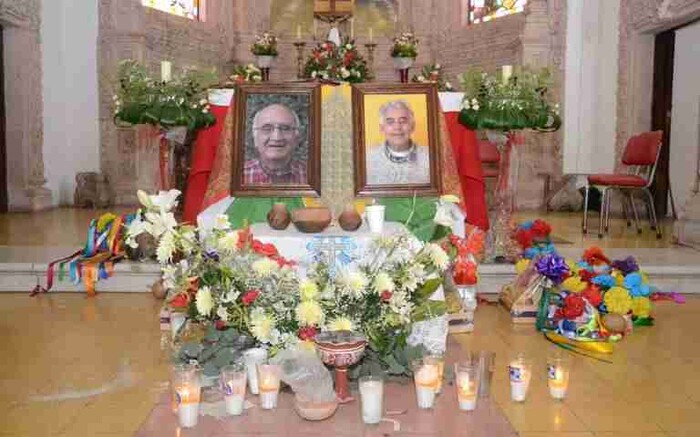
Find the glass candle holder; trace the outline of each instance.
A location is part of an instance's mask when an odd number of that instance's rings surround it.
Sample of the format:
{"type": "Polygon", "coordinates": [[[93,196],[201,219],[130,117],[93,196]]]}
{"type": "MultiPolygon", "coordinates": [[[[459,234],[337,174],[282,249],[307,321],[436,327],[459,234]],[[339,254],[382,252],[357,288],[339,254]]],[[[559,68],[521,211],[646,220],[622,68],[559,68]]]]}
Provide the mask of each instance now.
{"type": "Polygon", "coordinates": [[[276,365],[265,363],[260,363],[257,367],[258,386],[260,397],[260,404],[262,409],[273,409],[277,407],[278,394],[280,387],[280,368],[276,365]]]}
{"type": "Polygon", "coordinates": [[[511,397],[514,402],[524,402],[526,398],[532,375],[532,363],[523,356],[519,355],[510,362],[508,369],[511,388],[511,397]]]}
{"type": "Polygon", "coordinates": [[[170,317],[170,323],[171,335],[174,341],[186,321],[186,314],[182,312],[171,312],[170,317]]]}
{"type": "Polygon", "coordinates": [[[466,362],[459,362],[454,364],[455,378],[458,402],[460,410],[471,411],[475,409],[477,404],[479,381],[479,367],[478,362],[470,361],[466,362]]]}
{"type": "Polygon", "coordinates": [[[567,392],[571,370],[571,364],[569,358],[559,357],[550,357],[547,364],[548,384],[551,397],[555,399],[561,400],[565,398],[567,392]]]}
{"type": "Polygon", "coordinates": [[[243,352],[244,361],[246,366],[248,383],[250,391],[253,395],[258,395],[259,391],[257,373],[257,364],[264,362],[267,358],[268,354],[266,349],[258,348],[251,348],[243,352]]]}
{"type": "Polygon", "coordinates": [[[495,364],[495,353],[491,351],[478,351],[475,358],[478,360],[479,370],[479,397],[484,398],[489,397],[495,364]]]}
{"type": "Polygon", "coordinates": [[[381,421],[383,414],[383,378],[379,376],[364,376],[359,379],[359,389],[361,401],[361,405],[362,419],[365,424],[376,424],[381,421]]]}
{"type": "Polygon", "coordinates": [[[178,412],[179,426],[183,428],[192,428],[196,426],[198,421],[201,386],[199,370],[194,366],[186,365],[177,366],[173,369],[172,380],[172,386],[174,390],[177,408],[178,412]]]}
{"type": "Polygon", "coordinates": [[[444,356],[435,354],[428,356],[424,358],[425,362],[437,365],[438,371],[438,379],[436,391],[436,395],[440,394],[442,389],[444,374],[444,356]]]}
{"type": "Polygon", "coordinates": [[[426,409],[433,408],[438,384],[439,374],[438,364],[422,359],[417,359],[412,362],[418,407],[422,409],[426,409]]]}
{"type": "Polygon", "coordinates": [[[220,374],[220,383],[225,402],[226,412],[231,415],[241,415],[244,409],[247,375],[245,365],[238,363],[236,364],[222,367],[220,374]]]}

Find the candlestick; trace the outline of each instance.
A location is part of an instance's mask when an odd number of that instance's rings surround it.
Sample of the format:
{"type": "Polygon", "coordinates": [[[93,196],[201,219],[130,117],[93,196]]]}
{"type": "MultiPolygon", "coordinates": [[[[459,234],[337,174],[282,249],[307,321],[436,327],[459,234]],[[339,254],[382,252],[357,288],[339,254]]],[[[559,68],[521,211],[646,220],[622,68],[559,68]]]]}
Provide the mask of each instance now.
{"type": "Polygon", "coordinates": [[[172,66],[171,62],[167,61],[161,61],[161,80],[164,82],[168,82],[171,80],[172,76],[172,66]]]}
{"type": "Polygon", "coordinates": [[[458,401],[460,410],[471,411],[476,408],[479,382],[479,364],[475,361],[469,362],[455,363],[455,376],[458,401]]]}
{"type": "Polygon", "coordinates": [[[438,377],[439,373],[437,364],[426,363],[424,359],[418,359],[413,362],[413,367],[416,392],[418,408],[423,409],[428,409],[433,407],[438,383],[438,377]]]}
{"type": "Polygon", "coordinates": [[[551,396],[555,399],[561,400],[565,398],[568,387],[568,385],[570,374],[570,369],[568,360],[561,358],[550,358],[547,365],[548,373],[548,384],[551,396]]]}
{"type": "Polygon", "coordinates": [[[367,44],[365,44],[368,54],[367,59],[368,68],[373,77],[374,75],[374,51],[377,45],[377,44],[371,42],[367,44]]]}
{"type": "Polygon", "coordinates": [[[267,350],[260,348],[253,348],[245,351],[243,354],[247,372],[248,385],[251,393],[257,395],[259,391],[257,373],[257,364],[263,362],[267,357],[267,350]]]}
{"type": "Polygon", "coordinates": [[[222,391],[224,395],[226,410],[228,414],[234,415],[238,415],[242,414],[245,400],[246,379],[246,368],[242,363],[222,367],[220,374],[220,380],[222,391]]]}
{"type": "Polygon", "coordinates": [[[512,75],[513,71],[513,66],[511,65],[506,65],[502,66],[502,80],[504,84],[508,83],[508,81],[512,75]]]}
{"type": "Polygon", "coordinates": [[[258,379],[260,394],[260,405],[262,409],[273,409],[277,407],[277,399],[280,386],[279,371],[278,366],[270,364],[264,364],[262,363],[257,365],[258,373],[258,379]]]}
{"type": "Polygon", "coordinates": [[[521,356],[519,356],[509,364],[509,374],[511,386],[511,396],[513,401],[518,402],[524,402],[527,395],[528,390],[531,378],[531,363],[527,361],[521,356]]]}
{"type": "Polygon", "coordinates": [[[297,78],[302,79],[304,76],[304,52],[305,42],[298,41],[294,43],[297,51],[297,78]]]}
{"type": "Polygon", "coordinates": [[[362,418],[364,423],[369,424],[376,424],[381,421],[383,413],[383,381],[381,377],[375,376],[365,376],[360,378],[359,383],[359,388],[361,400],[362,418]]]}

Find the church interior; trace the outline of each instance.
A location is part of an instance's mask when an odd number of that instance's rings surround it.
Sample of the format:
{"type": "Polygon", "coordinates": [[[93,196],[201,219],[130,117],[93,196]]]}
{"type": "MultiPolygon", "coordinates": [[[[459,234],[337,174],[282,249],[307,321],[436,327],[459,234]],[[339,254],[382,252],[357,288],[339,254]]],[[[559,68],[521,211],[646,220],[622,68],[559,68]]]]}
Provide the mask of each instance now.
{"type": "Polygon", "coordinates": [[[61,0],[0,0],[0,330],[0,347],[7,354],[0,364],[0,436],[87,436],[360,435],[625,437],[700,436],[700,345],[692,328],[700,313],[700,163],[700,1],[694,0],[61,0]]]}

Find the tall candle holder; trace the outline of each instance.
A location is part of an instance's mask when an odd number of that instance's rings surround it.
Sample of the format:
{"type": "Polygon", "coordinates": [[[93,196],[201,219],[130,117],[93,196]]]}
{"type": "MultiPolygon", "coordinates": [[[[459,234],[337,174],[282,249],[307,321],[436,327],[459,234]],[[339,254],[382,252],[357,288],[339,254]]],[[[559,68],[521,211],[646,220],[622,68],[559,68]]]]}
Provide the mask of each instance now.
{"type": "Polygon", "coordinates": [[[374,76],[374,51],[377,45],[378,44],[374,43],[370,42],[371,43],[366,43],[365,46],[367,50],[368,55],[367,56],[367,60],[369,68],[373,76],[374,76]]]}
{"type": "Polygon", "coordinates": [[[304,48],[306,43],[302,41],[297,41],[292,44],[296,47],[297,53],[297,78],[301,79],[304,75],[304,48]]]}

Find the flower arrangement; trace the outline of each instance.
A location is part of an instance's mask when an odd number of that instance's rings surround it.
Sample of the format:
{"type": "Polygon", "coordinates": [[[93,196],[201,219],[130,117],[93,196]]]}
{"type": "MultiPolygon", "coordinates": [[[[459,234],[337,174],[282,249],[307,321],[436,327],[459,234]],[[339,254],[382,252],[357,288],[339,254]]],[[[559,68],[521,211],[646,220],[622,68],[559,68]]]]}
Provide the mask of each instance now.
{"type": "Polygon", "coordinates": [[[255,40],[250,49],[252,54],[256,56],[278,56],[277,43],[277,37],[270,32],[265,32],[260,36],[256,35],[255,40]]]}
{"type": "Polygon", "coordinates": [[[523,222],[517,228],[514,233],[514,238],[523,251],[522,257],[528,259],[533,259],[539,256],[554,253],[555,249],[550,236],[551,230],[551,226],[546,222],[537,218],[536,220],[523,222]]]}
{"type": "Polygon", "coordinates": [[[238,65],[234,66],[232,74],[230,77],[230,80],[233,85],[244,83],[255,82],[262,82],[262,73],[260,69],[253,64],[248,64],[246,65],[238,65]]]}
{"type": "Polygon", "coordinates": [[[195,70],[186,70],[183,75],[168,82],[155,80],[150,77],[145,68],[135,61],[126,59],[119,64],[118,75],[118,89],[113,98],[115,110],[114,115],[114,121],[131,124],[151,124],[167,130],[177,126],[185,126],[191,131],[215,124],[216,119],[209,111],[209,105],[207,99],[207,89],[218,82],[214,71],[203,72],[195,70]]]}
{"type": "Polygon", "coordinates": [[[542,131],[555,131],[561,126],[558,105],[550,102],[547,94],[552,84],[551,74],[546,68],[538,71],[523,68],[507,79],[474,69],[460,76],[460,80],[465,93],[460,114],[460,122],[471,129],[477,130],[481,129],[507,132],[529,128],[542,131]]]}
{"type": "Polygon", "coordinates": [[[361,83],[370,79],[370,73],[366,62],[360,54],[354,41],[346,37],[339,47],[331,41],[320,43],[314,48],[313,48],[304,68],[304,76],[308,78],[317,79],[343,81],[353,83],[361,83]]]}
{"type": "Polygon", "coordinates": [[[430,64],[425,66],[424,66],[420,73],[412,77],[412,82],[421,83],[436,83],[438,86],[438,91],[444,92],[447,91],[454,91],[452,84],[445,78],[440,64],[430,64]]]}
{"type": "Polygon", "coordinates": [[[415,59],[418,54],[418,49],[419,41],[412,32],[403,32],[402,34],[394,38],[392,47],[391,48],[391,57],[411,58],[415,59]]]}

